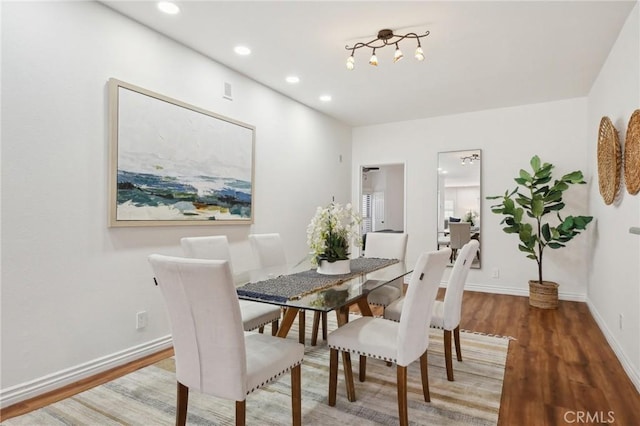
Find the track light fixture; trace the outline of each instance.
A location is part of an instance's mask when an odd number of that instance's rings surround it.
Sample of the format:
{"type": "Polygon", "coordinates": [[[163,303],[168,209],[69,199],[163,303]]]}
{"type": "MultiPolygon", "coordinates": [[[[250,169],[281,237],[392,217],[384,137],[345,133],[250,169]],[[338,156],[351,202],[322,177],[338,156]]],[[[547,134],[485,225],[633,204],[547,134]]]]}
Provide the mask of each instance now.
{"type": "Polygon", "coordinates": [[[462,165],[469,164],[471,165],[475,162],[473,161],[478,161],[480,158],[478,154],[473,154],[469,156],[465,156],[461,157],[461,163],[462,165]]]}
{"type": "Polygon", "coordinates": [[[393,63],[400,61],[404,56],[398,45],[399,42],[407,38],[415,39],[417,42],[417,47],[414,53],[414,57],[419,61],[423,61],[425,57],[421,46],[420,39],[429,35],[429,31],[422,35],[419,35],[415,33],[408,33],[404,35],[395,35],[391,29],[383,29],[378,32],[377,38],[366,43],[359,42],[352,46],[346,45],[344,49],[351,51],[351,55],[347,58],[346,66],[348,70],[353,70],[355,67],[355,61],[354,54],[357,49],[364,47],[372,48],[372,55],[368,63],[376,67],[378,64],[378,60],[375,53],[377,48],[379,49],[389,45],[395,45],[395,51],[393,59],[393,63]]]}

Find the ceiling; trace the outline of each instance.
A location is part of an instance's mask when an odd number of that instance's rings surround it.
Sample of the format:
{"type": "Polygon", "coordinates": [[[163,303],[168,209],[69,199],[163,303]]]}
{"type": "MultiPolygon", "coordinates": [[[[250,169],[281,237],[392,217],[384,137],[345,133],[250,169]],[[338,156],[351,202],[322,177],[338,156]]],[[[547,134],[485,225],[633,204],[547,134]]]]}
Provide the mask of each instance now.
{"type": "Polygon", "coordinates": [[[586,96],[636,1],[380,1],[180,1],[181,14],[169,15],[159,12],[154,1],[101,1],[107,6],[291,98],[353,126],[369,125],[586,96]],[[355,51],[356,68],[350,72],[344,67],[349,53],[344,46],[374,39],[379,29],[388,28],[397,33],[430,31],[430,35],[421,40],[426,58],[422,63],[413,59],[414,39],[399,43],[406,57],[397,63],[392,62],[394,48],[390,46],[376,52],[380,63],[378,67],[367,65],[371,50],[365,48],[355,51]],[[240,57],[232,50],[238,43],[251,47],[252,55],[240,57]],[[286,83],[285,76],[296,74],[301,81],[294,85],[286,83]],[[319,101],[321,94],[332,95],[330,102],[319,101]]]}

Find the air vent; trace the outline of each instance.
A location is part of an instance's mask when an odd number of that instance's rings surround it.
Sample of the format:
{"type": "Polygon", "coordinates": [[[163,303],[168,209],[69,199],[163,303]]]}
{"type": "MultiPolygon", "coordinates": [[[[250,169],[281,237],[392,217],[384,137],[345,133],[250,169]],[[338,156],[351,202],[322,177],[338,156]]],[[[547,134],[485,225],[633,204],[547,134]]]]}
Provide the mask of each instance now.
{"type": "Polygon", "coordinates": [[[223,97],[224,99],[233,100],[232,91],[232,87],[231,83],[225,82],[224,83],[224,88],[223,97]]]}

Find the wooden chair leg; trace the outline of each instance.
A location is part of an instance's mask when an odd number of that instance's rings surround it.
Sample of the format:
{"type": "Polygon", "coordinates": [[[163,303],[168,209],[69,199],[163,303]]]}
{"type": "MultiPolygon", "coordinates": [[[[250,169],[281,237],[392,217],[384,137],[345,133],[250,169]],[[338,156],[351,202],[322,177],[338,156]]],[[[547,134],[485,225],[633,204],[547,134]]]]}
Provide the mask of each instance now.
{"type": "Polygon", "coordinates": [[[337,385],[338,361],[338,351],[335,349],[330,349],[330,368],[329,385],[328,406],[335,406],[336,400],[337,385]]]}
{"type": "Polygon", "coordinates": [[[363,355],[360,355],[359,360],[359,381],[363,383],[366,379],[366,365],[367,357],[363,355]]]}
{"type": "Polygon", "coordinates": [[[263,334],[264,330],[264,326],[260,326],[258,329],[258,332],[261,334],[263,334]]]}
{"type": "Polygon", "coordinates": [[[456,347],[457,361],[462,362],[461,350],[460,339],[460,331],[459,324],[453,331],[454,335],[455,349],[456,347]]]}
{"type": "Polygon", "coordinates": [[[322,337],[325,342],[327,339],[327,332],[328,334],[327,327],[327,312],[322,312],[321,317],[322,315],[322,337]]]}
{"type": "Polygon", "coordinates": [[[448,381],[454,381],[452,362],[452,351],[451,344],[452,346],[451,338],[451,334],[452,336],[451,330],[444,330],[444,350],[446,369],[447,377],[448,381]]]}
{"type": "Polygon", "coordinates": [[[176,426],[184,426],[186,423],[188,402],[189,388],[177,381],[177,398],[176,421],[176,426]]]}
{"type": "Polygon", "coordinates": [[[344,351],[342,352],[343,364],[343,368],[344,372],[346,389],[347,393],[347,397],[350,402],[355,402],[356,400],[354,382],[353,377],[351,360],[349,352],[344,351]]]}
{"type": "Polygon", "coordinates": [[[279,320],[276,320],[271,323],[271,332],[272,336],[276,336],[279,326],[279,320]]]}
{"type": "Polygon", "coordinates": [[[300,310],[298,315],[299,319],[299,343],[303,344],[304,346],[305,340],[305,320],[306,314],[304,310],[300,310]]]}
{"type": "Polygon", "coordinates": [[[316,346],[317,344],[318,331],[320,324],[320,312],[318,311],[314,311],[313,325],[312,328],[311,346],[316,346]]]}
{"type": "Polygon", "coordinates": [[[243,401],[236,401],[236,426],[245,426],[246,420],[246,400],[241,400],[243,401]]]}
{"type": "Polygon", "coordinates": [[[423,390],[423,394],[425,402],[430,402],[430,395],[428,377],[427,351],[420,357],[421,376],[423,390]]]}
{"type": "Polygon", "coordinates": [[[408,424],[407,392],[407,367],[403,366],[397,365],[397,389],[398,409],[400,426],[407,426],[408,424]]]}
{"type": "Polygon", "coordinates": [[[301,410],[301,365],[298,365],[291,370],[292,408],[292,424],[295,426],[300,426],[302,417],[301,410]]]}

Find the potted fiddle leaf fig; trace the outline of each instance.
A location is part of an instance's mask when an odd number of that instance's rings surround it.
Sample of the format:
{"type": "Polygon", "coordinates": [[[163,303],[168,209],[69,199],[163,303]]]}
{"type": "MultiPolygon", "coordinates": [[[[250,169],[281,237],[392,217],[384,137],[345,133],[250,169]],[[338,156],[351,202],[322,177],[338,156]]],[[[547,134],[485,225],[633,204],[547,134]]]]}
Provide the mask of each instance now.
{"type": "Polygon", "coordinates": [[[561,216],[561,212],[565,207],[562,197],[564,192],[573,184],[585,184],[582,171],[574,171],[555,180],[552,176],[553,164],[543,163],[537,155],[530,160],[531,172],[520,170],[519,176],[513,180],[519,185],[512,191],[507,190],[504,195],[486,197],[490,200],[501,200],[498,204],[491,206],[491,212],[505,216],[501,223],[505,225],[503,231],[510,234],[518,234],[520,241],[518,247],[528,258],[536,261],[538,269],[538,280],[529,280],[530,298],[530,305],[538,308],[555,309],[558,305],[558,283],[543,280],[543,256],[546,248],[557,249],[565,247],[567,243],[583,231],[592,220],[592,216],[561,216]],[[555,218],[552,223],[551,218],[555,218]]]}

